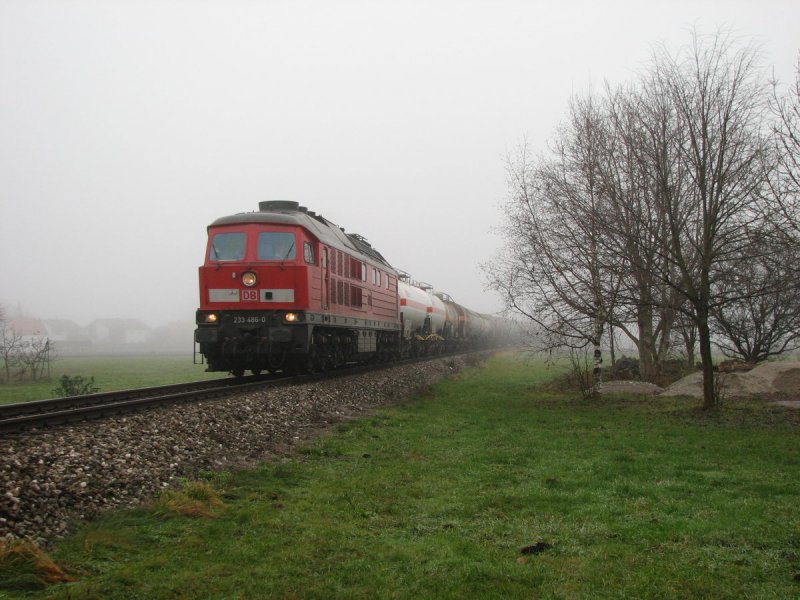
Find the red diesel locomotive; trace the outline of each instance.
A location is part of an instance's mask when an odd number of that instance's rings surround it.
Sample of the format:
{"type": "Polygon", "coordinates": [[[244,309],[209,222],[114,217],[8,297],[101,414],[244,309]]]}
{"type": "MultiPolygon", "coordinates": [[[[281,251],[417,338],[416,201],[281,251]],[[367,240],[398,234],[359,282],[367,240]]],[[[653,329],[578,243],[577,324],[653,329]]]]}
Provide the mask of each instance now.
{"type": "Polygon", "coordinates": [[[462,308],[445,295],[433,295],[431,288],[410,283],[406,274],[397,272],[363,237],[350,233],[293,201],[268,201],[259,203],[259,211],[220,218],[209,226],[205,263],[199,268],[200,304],[196,317],[195,339],[211,371],[229,371],[240,377],[248,370],[256,374],[266,371],[282,370],[290,372],[322,370],[350,362],[385,361],[407,354],[438,351],[453,347],[491,342],[500,321],[462,308]]]}
{"type": "Polygon", "coordinates": [[[195,338],[207,360],[209,371],[229,371],[238,376],[250,369],[253,373],[281,369],[317,369],[365,358],[388,358],[399,348],[400,324],[397,297],[397,272],[362,237],[350,234],[295,202],[268,201],[259,203],[259,211],[220,218],[210,225],[205,263],[200,269],[200,301],[195,338]]]}

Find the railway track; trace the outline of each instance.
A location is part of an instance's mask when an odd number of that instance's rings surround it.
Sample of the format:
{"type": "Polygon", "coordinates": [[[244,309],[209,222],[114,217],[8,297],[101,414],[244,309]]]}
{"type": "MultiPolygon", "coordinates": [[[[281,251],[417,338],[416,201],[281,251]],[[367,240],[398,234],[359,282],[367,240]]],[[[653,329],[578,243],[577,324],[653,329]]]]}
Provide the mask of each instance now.
{"type": "Polygon", "coordinates": [[[39,429],[129,413],[148,408],[224,397],[248,391],[283,385],[305,383],[399,366],[432,360],[464,353],[455,353],[411,359],[376,365],[360,365],[323,372],[293,376],[255,376],[240,378],[231,377],[199,382],[193,382],[156,387],[141,388],[88,395],[0,405],[0,433],[9,433],[32,429],[39,429]]]}
{"type": "Polygon", "coordinates": [[[239,379],[229,377],[199,382],[191,382],[86,395],[0,405],[0,432],[11,432],[34,428],[48,427],[127,413],[154,406],[222,397],[248,390],[278,385],[288,382],[291,378],[250,377],[239,379]]]}

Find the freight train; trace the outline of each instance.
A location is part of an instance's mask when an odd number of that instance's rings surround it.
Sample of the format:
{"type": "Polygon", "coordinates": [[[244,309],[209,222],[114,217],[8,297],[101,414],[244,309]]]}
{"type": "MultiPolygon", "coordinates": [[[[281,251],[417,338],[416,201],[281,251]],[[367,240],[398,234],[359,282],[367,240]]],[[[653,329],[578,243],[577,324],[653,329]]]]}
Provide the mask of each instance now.
{"type": "Polygon", "coordinates": [[[195,341],[206,362],[208,371],[227,371],[240,378],[247,371],[257,374],[270,371],[313,372],[357,362],[383,362],[405,357],[496,345],[508,333],[505,322],[493,316],[476,313],[454,302],[447,294],[435,293],[431,285],[414,282],[407,273],[396,270],[364,237],[349,232],[293,201],[260,201],[258,211],[222,217],[209,225],[205,261],[199,269],[200,306],[196,313],[195,341]]]}

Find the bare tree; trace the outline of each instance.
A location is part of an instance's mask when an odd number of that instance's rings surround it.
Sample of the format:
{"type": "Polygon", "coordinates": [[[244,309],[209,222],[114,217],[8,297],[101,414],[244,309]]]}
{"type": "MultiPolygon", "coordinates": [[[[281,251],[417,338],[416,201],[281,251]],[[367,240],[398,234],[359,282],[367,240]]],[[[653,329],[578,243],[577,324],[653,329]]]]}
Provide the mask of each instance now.
{"type": "Polygon", "coordinates": [[[674,345],[681,345],[683,349],[682,355],[685,359],[685,364],[687,368],[694,368],[696,364],[696,350],[698,338],[696,322],[690,316],[690,310],[678,310],[676,313],[676,325],[673,337],[675,338],[674,345]]]}
{"type": "MultiPolygon", "coordinates": [[[[605,326],[623,333],[638,346],[642,378],[654,380],[675,339],[682,340],[690,364],[698,345],[703,371],[704,408],[716,406],[712,351],[712,332],[721,336],[720,343],[753,343],[760,348],[754,355],[791,348],[796,337],[792,311],[777,309],[788,305],[787,289],[797,289],[798,274],[785,266],[797,264],[797,196],[788,184],[776,187],[774,163],[797,175],[797,158],[776,161],[777,152],[788,151],[796,136],[770,145],[766,123],[768,90],[758,65],[758,53],[752,46],[738,47],[724,32],[708,37],[693,33],[690,45],[673,56],[663,47],[654,53],[651,68],[633,86],[607,91],[605,98],[572,99],[568,119],[559,129],[548,157],[531,160],[527,145],[507,161],[510,199],[506,208],[508,245],[501,259],[489,266],[490,283],[504,294],[509,306],[538,325],[545,346],[594,347],[598,353],[605,326]],[[781,255],[780,267],[769,263],[781,255]]],[[[796,132],[797,118],[789,115],[800,102],[783,104],[782,132],[796,132]]],[[[781,181],[797,181],[784,172],[781,181]]]]}
{"type": "Polygon", "coordinates": [[[653,381],[658,379],[661,362],[669,352],[675,290],[660,279],[658,273],[671,271],[658,246],[667,219],[653,211],[653,198],[660,180],[646,170],[652,166],[643,159],[641,118],[636,113],[640,99],[628,90],[599,99],[594,97],[572,99],[568,121],[558,130],[551,157],[533,162],[525,145],[508,164],[511,199],[507,208],[507,234],[509,242],[503,261],[495,263],[490,274],[494,287],[503,292],[510,306],[539,325],[544,346],[592,347],[598,360],[604,328],[622,331],[639,349],[641,377],[653,381]]]}
{"type": "Polygon", "coordinates": [[[666,258],[662,247],[668,220],[656,198],[668,189],[679,192],[683,184],[680,170],[675,168],[676,154],[672,149],[681,132],[667,103],[655,102],[633,86],[606,91],[608,132],[602,139],[607,143],[600,155],[600,174],[606,210],[603,215],[603,241],[613,262],[605,266],[617,272],[621,285],[616,304],[615,325],[638,347],[640,375],[644,380],[660,382],[661,364],[670,351],[677,295],[673,285],[676,272],[666,258]]]}
{"type": "Polygon", "coordinates": [[[16,375],[19,379],[23,379],[27,377],[34,381],[41,379],[45,374],[46,371],[49,376],[49,369],[51,362],[55,357],[55,351],[54,344],[46,337],[40,336],[24,341],[20,346],[17,356],[17,371],[16,375]]]}
{"type": "Polygon", "coordinates": [[[775,117],[773,128],[773,138],[776,150],[775,156],[778,165],[770,179],[772,193],[780,203],[783,229],[794,236],[796,243],[800,229],[800,220],[798,216],[800,212],[800,57],[795,67],[795,80],[784,95],[780,94],[777,80],[772,82],[773,90],[770,106],[775,117]]]}
{"type": "MultiPolygon", "coordinates": [[[[773,210],[766,214],[767,219],[773,226],[777,237],[786,247],[800,249],[800,57],[797,58],[794,80],[784,95],[780,94],[777,80],[772,82],[772,94],[770,106],[774,120],[772,128],[772,153],[767,159],[765,170],[768,183],[767,193],[772,201],[773,210]]],[[[800,278],[800,261],[794,260],[784,266],[791,266],[789,276],[796,283],[800,278]]]]}
{"type": "Polygon", "coordinates": [[[573,100],[570,122],[561,130],[550,159],[532,160],[527,144],[521,145],[516,154],[506,159],[510,197],[506,208],[508,245],[504,254],[487,268],[491,286],[503,293],[508,306],[537,325],[539,333],[538,349],[551,349],[555,347],[581,348],[592,346],[595,380],[599,383],[602,337],[612,312],[615,284],[612,274],[602,268],[599,217],[601,197],[597,194],[596,155],[601,146],[593,141],[598,133],[592,100],[573,100]]]}
{"type": "MultiPolygon", "coordinates": [[[[800,347],[800,285],[796,276],[797,263],[800,259],[798,247],[782,244],[773,244],[770,252],[757,257],[758,250],[751,252],[755,257],[740,263],[737,270],[719,282],[718,286],[731,286],[738,292],[738,297],[727,304],[715,307],[712,311],[712,332],[716,334],[714,343],[727,355],[755,363],[800,347]]],[[[734,295],[723,290],[723,294],[734,295]]],[[[759,239],[759,245],[765,243],[759,239]]]]}
{"type": "Polygon", "coordinates": [[[3,381],[9,382],[14,374],[19,380],[29,376],[34,380],[41,378],[47,372],[48,377],[51,361],[56,357],[54,345],[48,338],[40,336],[27,340],[6,321],[4,308],[0,305],[0,358],[2,362],[3,381]]]}
{"type": "Polygon", "coordinates": [[[751,47],[735,49],[729,36],[722,34],[707,38],[694,33],[691,46],[674,57],[663,48],[655,54],[652,68],[654,92],[669,99],[685,136],[677,148],[681,168],[687,172],[689,184],[682,194],[667,193],[656,199],[663,204],[658,210],[667,215],[669,240],[662,244],[667,257],[678,273],[675,288],[688,302],[690,316],[696,325],[703,372],[703,406],[708,409],[716,405],[712,359],[711,317],[714,310],[730,302],[732,298],[721,295],[727,288],[716,287],[717,281],[753,257],[746,254],[753,229],[759,226],[763,210],[761,189],[764,183],[763,162],[767,144],[761,130],[765,101],[764,88],[759,78],[756,50],[751,47]]]}
{"type": "Polygon", "coordinates": [[[0,356],[3,362],[4,381],[8,383],[11,379],[12,368],[15,368],[19,361],[19,357],[22,347],[22,336],[15,331],[4,319],[0,323],[0,356]]]}

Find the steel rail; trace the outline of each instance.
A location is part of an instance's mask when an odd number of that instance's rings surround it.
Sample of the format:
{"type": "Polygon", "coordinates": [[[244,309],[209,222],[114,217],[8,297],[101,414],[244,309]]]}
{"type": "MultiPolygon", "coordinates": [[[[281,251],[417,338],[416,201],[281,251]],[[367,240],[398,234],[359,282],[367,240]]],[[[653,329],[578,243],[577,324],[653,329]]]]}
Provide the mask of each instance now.
{"type": "Polygon", "coordinates": [[[126,390],[81,396],[0,405],[0,433],[12,433],[34,428],[38,429],[133,412],[150,407],[225,397],[248,391],[284,385],[294,385],[371,372],[466,354],[472,352],[458,352],[454,353],[420,357],[398,361],[365,365],[357,365],[314,373],[291,376],[253,376],[245,378],[227,378],[181,384],[126,390]]]}
{"type": "Polygon", "coordinates": [[[156,388],[141,388],[137,390],[125,390],[117,394],[110,392],[91,403],[77,406],[66,403],[62,406],[43,411],[31,411],[10,416],[0,416],[0,432],[14,432],[32,428],[49,427],[127,413],[154,406],[173,404],[183,402],[225,397],[252,389],[259,389],[288,383],[290,378],[275,379],[243,382],[232,379],[221,385],[216,379],[217,386],[198,386],[194,389],[186,390],[186,385],[163,386],[156,388]],[[140,390],[154,390],[155,395],[141,395],[140,390]],[[165,388],[175,388],[171,391],[165,391],[165,388]]]}
{"type": "Polygon", "coordinates": [[[56,412],[78,407],[107,404],[119,400],[151,397],[189,391],[236,385],[253,381],[254,377],[242,379],[222,378],[211,380],[179,383],[162,386],[145,387],[74,396],[5,404],[0,406],[0,419],[5,419],[10,417],[37,413],[56,412]]]}

